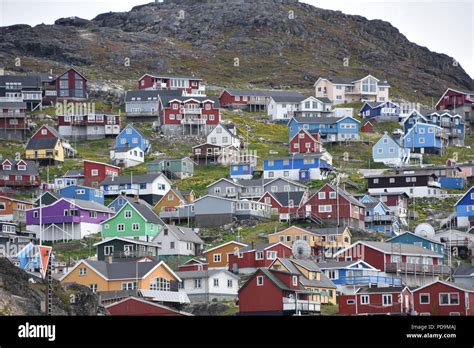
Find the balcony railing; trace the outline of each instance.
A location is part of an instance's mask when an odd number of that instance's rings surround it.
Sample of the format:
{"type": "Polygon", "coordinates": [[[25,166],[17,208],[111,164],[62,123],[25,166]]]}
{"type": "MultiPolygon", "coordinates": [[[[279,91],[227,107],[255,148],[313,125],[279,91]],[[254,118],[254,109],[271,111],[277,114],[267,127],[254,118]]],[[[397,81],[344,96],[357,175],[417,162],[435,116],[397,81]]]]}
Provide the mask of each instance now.
{"type": "Polygon", "coordinates": [[[360,276],[353,276],[343,277],[339,279],[346,285],[372,285],[370,284],[384,285],[399,286],[403,284],[400,278],[374,275],[364,275],[360,276]]]}
{"type": "Polygon", "coordinates": [[[192,119],[184,118],[181,122],[181,124],[192,125],[204,125],[206,122],[206,120],[202,119],[192,119]]]}
{"type": "Polygon", "coordinates": [[[448,275],[450,272],[450,267],[445,265],[416,264],[410,263],[387,263],[385,266],[385,271],[387,272],[394,273],[398,272],[401,274],[405,273],[416,274],[427,274],[444,275],[448,275]]]}
{"type": "Polygon", "coordinates": [[[391,222],[393,219],[394,218],[390,215],[373,215],[371,216],[365,216],[364,220],[366,221],[364,222],[391,222]]]}
{"type": "Polygon", "coordinates": [[[297,300],[289,298],[284,297],[283,300],[283,310],[286,311],[292,311],[311,312],[315,312],[319,313],[321,310],[321,306],[320,302],[312,301],[297,300]]]}

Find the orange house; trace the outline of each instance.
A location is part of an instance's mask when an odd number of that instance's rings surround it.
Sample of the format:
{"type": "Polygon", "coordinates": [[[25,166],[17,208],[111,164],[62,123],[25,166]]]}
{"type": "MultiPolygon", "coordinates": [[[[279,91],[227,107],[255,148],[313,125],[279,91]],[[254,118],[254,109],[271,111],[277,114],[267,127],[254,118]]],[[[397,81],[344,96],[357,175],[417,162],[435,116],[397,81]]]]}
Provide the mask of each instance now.
{"type": "Polygon", "coordinates": [[[32,208],[36,205],[29,201],[13,199],[13,198],[2,196],[0,196],[0,221],[10,221],[20,223],[26,223],[26,210],[32,208]]]}
{"type": "Polygon", "coordinates": [[[162,200],[158,201],[154,207],[154,211],[158,214],[163,210],[175,209],[186,204],[192,203],[194,200],[194,195],[193,191],[180,191],[172,188],[160,199],[162,200]]]}
{"type": "Polygon", "coordinates": [[[208,268],[228,268],[228,254],[235,252],[248,245],[240,242],[234,241],[230,241],[220,245],[207,250],[202,253],[205,254],[208,266],[208,268]]]}
{"type": "Polygon", "coordinates": [[[83,285],[90,288],[95,292],[121,291],[128,290],[149,290],[178,291],[178,284],[182,281],[163,261],[133,262],[115,262],[97,261],[81,260],[66,274],[60,279],[61,283],[75,283],[83,285]]]}

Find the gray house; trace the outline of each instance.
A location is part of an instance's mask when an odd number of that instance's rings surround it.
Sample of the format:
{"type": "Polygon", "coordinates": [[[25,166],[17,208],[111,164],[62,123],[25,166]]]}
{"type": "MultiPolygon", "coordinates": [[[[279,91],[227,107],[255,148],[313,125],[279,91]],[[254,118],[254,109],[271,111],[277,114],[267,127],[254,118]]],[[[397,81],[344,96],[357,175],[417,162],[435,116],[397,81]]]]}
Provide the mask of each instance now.
{"type": "Polygon", "coordinates": [[[237,220],[245,220],[254,219],[263,220],[271,218],[271,205],[254,201],[234,199],[209,195],[197,199],[194,203],[195,226],[212,228],[231,223],[237,220]]]}
{"type": "Polygon", "coordinates": [[[304,192],[309,189],[304,185],[284,178],[270,179],[252,179],[248,180],[240,179],[228,179],[224,178],[218,180],[207,187],[209,195],[228,198],[237,198],[258,199],[266,192],[270,192],[274,193],[279,192],[304,192]]]}
{"type": "Polygon", "coordinates": [[[113,237],[111,238],[107,238],[93,245],[97,248],[97,261],[106,261],[106,257],[112,257],[112,259],[124,259],[133,258],[150,257],[158,260],[160,246],[159,244],[130,238],[113,237]]]}
{"type": "Polygon", "coordinates": [[[198,235],[195,229],[174,225],[166,225],[157,235],[153,240],[153,243],[161,245],[160,255],[167,256],[167,255],[190,256],[196,256],[201,254],[204,246],[204,243],[198,235]]]}
{"type": "Polygon", "coordinates": [[[127,91],[125,98],[125,110],[128,118],[141,119],[154,118],[157,122],[160,111],[160,96],[173,96],[180,97],[182,92],[180,91],[154,90],[144,90],[140,91],[127,91]]]}
{"type": "Polygon", "coordinates": [[[474,287],[474,265],[472,264],[460,264],[455,270],[453,274],[454,282],[456,284],[469,286],[474,287]]]}

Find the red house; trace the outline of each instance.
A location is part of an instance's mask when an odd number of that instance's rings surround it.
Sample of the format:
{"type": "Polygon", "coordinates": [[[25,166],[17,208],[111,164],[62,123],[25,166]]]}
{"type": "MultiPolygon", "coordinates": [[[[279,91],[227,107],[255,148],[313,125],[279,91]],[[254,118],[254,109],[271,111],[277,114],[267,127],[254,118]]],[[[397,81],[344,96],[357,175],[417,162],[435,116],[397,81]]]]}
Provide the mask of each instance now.
{"type": "Polygon", "coordinates": [[[261,268],[256,271],[239,290],[239,311],[240,315],[292,315],[299,312],[312,313],[320,313],[320,303],[312,302],[308,300],[310,292],[305,289],[300,283],[299,275],[271,269],[261,268]]]}
{"type": "Polygon", "coordinates": [[[320,133],[310,134],[306,129],[301,129],[289,142],[290,149],[290,153],[320,153],[322,149],[320,137],[320,133]]]}
{"type": "Polygon", "coordinates": [[[161,125],[161,129],[164,133],[173,134],[189,134],[206,135],[220,123],[220,105],[215,99],[206,97],[170,97],[160,96],[161,110],[160,117],[161,125]]]}
{"type": "Polygon", "coordinates": [[[66,101],[71,102],[83,102],[87,100],[87,78],[74,68],[71,68],[62,74],[55,77],[51,76],[49,80],[44,79],[42,82],[44,93],[44,100],[46,103],[51,102],[53,103],[66,101]]]}
{"type": "Polygon", "coordinates": [[[241,107],[246,107],[250,98],[251,91],[244,90],[226,89],[219,95],[219,100],[222,107],[232,107],[236,108],[241,107]]]}
{"type": "Polygon", "coordinates": [[[358,229],[364,229],[365,223],[365,206],[348,192],[341,188],[330,184],[326,184],[316,192],[306,201],[304,210],[309,213],[330,225],[341,226],[346,226],[358,229]]]}
{"type": "Polygon", "coordinates": [[[361,128],[361,132],[366,133],[374,133],[374,128],[373,124],[369,121],[367,121],[361,128]]]}
{"type": "Polygon", "coordinates": [[[248,274],[253,273],[258,268],[265,267],[269,267],[276,258],[289,258],[292,254],[292,249],[288,246],[280,242],[272,244],[252,244],[246,247],[241,248],[238,253],[228,253],[229,268],[233,273],[248,274]]]}
{"type": "Polygon", "coordinates": [[[436,105],[436,110],[441,111],[445,110],[452,111],[461,115],[466,122],[474,123],[474,91],[466,91],[448,88],[441,97],[438,101],[436,105]]]}
{"type": "Polygon", "coordinates": [[[473,316],[474,314],[474,288],[466,285],[451,283],[438,280],[430,284],[423,286],[412,291],[413,295],[413,310],[419,315],[439,315],[446,316],[450,315],[473,316]]]}
{"type": "Polygon", "coordinates": [[[359,289],[355,294],[345,295],[339,295],[339,314],[344,315],[407,315],[410,313],[411,303],[410,305],[411,293],[407,287],[369,287],[359,289]]]}
{"type": "Polygon", "coordinates": [[[362,260],[383,272],[390,273],[396,273],[401,277],[403,282],[410,287],[423,285],[427,282],[434,281],[440,276],[448,275],[450,271],[449,267],[442,264],[443,256],[435,252],[417,245],[398,243],[367,241],[359,241],[333,255],[338,261],[345,261],[362,260]]]}
{"type": "Polygon", "coordinates": [[[116,177],[120,175],[120,167],[119,167],[105,163],[98,162],[87,160],[83,160],[84,178],[84,186],[98,187],[101,182],[111,175],[116,177]]]}
{"type": "Polygon", "coordinates": [[[278,213],[280,221],[288,221],[291,217],[296,215],[299,210],[303,207],[308,195],[307,191],[293,191],[291,192],[267,192],[259,199],[259,203],[260,202],[272,205],[272,215],[278,213]]]}
{"type": "Polygon", "coordinates": [[[179,90],[183,91],[183,95],[194,95],[198,96],[200,95],[205,96],[205,88],[202,83],[202,79],[195,77],[171,76],[155,74],[144,74],[138,81],[138,86],[139,90],[179,90]]]}
{"type": "Polygon", "coordinates": [[[199,260],[195,259],[190,259],[182,265],[179,266],[178,269],[179,272],[194,271],[208,270],[208,264],[199,260]]]}
{"type": "Polygon", "coordinates": [[[4,187],[19,188],[36,187],[40,186],[40,182],[38,166],[34,161],[24,160],[19,160],[17,161],[5,159],[1,164],[0,169],[0,186],[4,187]]]}
{"type": "Polygon", "coordinates": [[[150,302],[146,300],[134,297],[129,297],[122,300],[105,306],[108,312],[113,316],[190,316],[191,314],[179,311],[157,303],[150,302]]]}

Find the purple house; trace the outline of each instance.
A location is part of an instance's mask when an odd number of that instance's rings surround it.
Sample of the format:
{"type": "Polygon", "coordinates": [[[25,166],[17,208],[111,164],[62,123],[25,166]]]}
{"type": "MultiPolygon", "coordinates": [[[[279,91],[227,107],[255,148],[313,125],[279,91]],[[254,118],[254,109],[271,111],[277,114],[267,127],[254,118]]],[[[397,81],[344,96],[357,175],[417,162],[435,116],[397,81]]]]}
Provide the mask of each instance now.
{"type": "Polygon", "coordinates": [[[40,209],[39,207],[27,210],[26,217],[27,231],[36,233],[36,237],[40,239],[40,230],[42,230],[41,237],[43,241],[78,240],[92,234],[101,233],[101,222],[106,220],[113,216],[115,212],[109,208],[94,201],[89,201],[61,198],[50,205],[44,206],[40,209]],[[42,229],[39,228],[41,223],[42,229]]]}

